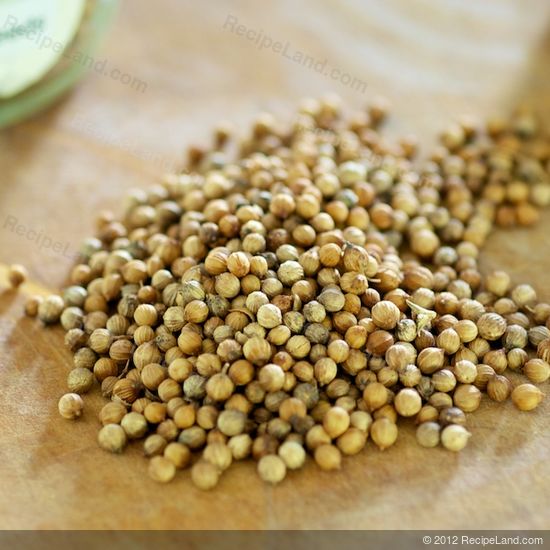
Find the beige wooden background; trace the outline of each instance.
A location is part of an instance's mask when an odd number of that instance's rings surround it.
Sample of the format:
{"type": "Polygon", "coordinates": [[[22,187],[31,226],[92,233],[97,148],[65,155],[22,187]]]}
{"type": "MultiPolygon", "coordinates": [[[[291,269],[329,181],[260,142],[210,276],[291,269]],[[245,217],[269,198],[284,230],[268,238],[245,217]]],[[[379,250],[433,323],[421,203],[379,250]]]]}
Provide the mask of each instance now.
{"type": "MultiPolygon", "coordinates": [[[[365,107],[370,97],[383,93],[393,101],[395,116],[389,126],[389,133],[415,132],[427,147],[447,121],[460,114],[506,114],[517,101],[530,101],[550,120],[550,4],[543,0],[487,0],[483,2],[408,0],[320,0],[264,2],[203,2],[126,0],[97,58],[134,81],[134,85],[91,71],[75,90],[54,108],[0,135],[0,263],[21,262],[29,268],[32,282],[23,288],[23,294],[62,285],[72,260],[13,231],[13,223],[38,232],[70,251],[77,250],[79,241],[93,232],[94,212],[105,207],[117,211],[125,189],[150,185],[166,168],[179,164],[187,144],[208,142],[211,129],[219,119],[230,119],[242,133],[256,112],[268,109],[288,119],[299,98],[337,91],[353,111],[365,107]],[[273,50],[263,49],[227,28],[228,16],[251,30],[287,44],[287,52],[299,52],[366,84],[365,92],[304,67],[273,50]]],[[[158,486],[146,477],[146,463],[137,447],[121,457],[106,456],[95,444],[100,396],[89,396],[84,420],[73,424],[60,419],[55,410],[71,362],[58,329],[42,330],[34,321],[21,318],[23,296],[7,291],[2,268],[0,308],[0,528],[301,528],[377,529],[388,528],[549,528],[550,442],[548,423],[550,399],[533,414],[519,414],[509,403],[499,407],[486,401],[469,422],[474,434],[467,451],[456,457],[440,449],[426,452],[415,445],[412,426],[405,427],[396,446],[381,454],[370,443],[362,455],[347,460],[341,473],[320,473],[312,464],[274,489],[259,483],[249,463],[232,468],[212,494],[195,491],[185,471],[169,486],[158,486]]],[[[502,232],[492,237],[483,266],[511,268],[517,281],[532,281],[545,299],[550,299],[549,215],[535,231],[502,232]]]]}

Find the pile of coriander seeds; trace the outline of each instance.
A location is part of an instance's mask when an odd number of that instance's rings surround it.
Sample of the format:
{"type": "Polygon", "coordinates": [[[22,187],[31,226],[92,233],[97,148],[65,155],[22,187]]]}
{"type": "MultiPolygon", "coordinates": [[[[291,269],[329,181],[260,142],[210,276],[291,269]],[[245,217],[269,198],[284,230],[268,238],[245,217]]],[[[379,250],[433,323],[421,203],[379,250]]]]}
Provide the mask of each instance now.
{"type": "Polygon", "coordinates": [[[468,443],[467,415],[479,407],[483,392],[499,403],[510,398],[521,411],[534,410],[544,397],[538,386],[550,377],[550,304],[538,302],[535,290],[527,284],[514,284],[504,271],[480,274],[478,264],[484,243],[494,226],[531,225],[537,221],[540,208],[550,204],[550,141],[533,114],[522,108],[509,120],[492,120],[482,125],[466,117],[448,127],[429,160],[416,160],[416,142],[410,137],[391,142],[379,132],[388,111],[385,101],[375,100],[366,110],[346,119],[336,97],[304,101],[291,125],[282,125],[270,115],[259,115],[249,136],[237,143],[227,124],[216,129],[213,150],[190,149],[188,169],[127,197],[121,220],[106,212],[99,216],[97,237],[83,243],[80,262],[72,270],[71,283],[60,296],[29,299],[25,311],[47,324],[60,323],[66,331],[65,344],[74,354],[74,367],[68,374],[68,392],[59,401],[60,415],[71,420],[83,414],[82,394],[99,388],[107,402],[99,414],[99,446],[118,454],[133,440],[140,440],[154,481],[170,482],[179,470],[190,466],[192,482],[201,489],[212,489],[233,461],[254,458],[260,478],[271,483],[282,482],[288,471],[302,468],[308,453],[322,470],[340,469],[343,456],[360,453],[369,439],[382,451],[397,441],[402,417],[415,419],[418,441],[421,446],[461,451],[468,443]],[[515,387],[507,376],[508,371],[522,372],[527,379],[515,387]]]}

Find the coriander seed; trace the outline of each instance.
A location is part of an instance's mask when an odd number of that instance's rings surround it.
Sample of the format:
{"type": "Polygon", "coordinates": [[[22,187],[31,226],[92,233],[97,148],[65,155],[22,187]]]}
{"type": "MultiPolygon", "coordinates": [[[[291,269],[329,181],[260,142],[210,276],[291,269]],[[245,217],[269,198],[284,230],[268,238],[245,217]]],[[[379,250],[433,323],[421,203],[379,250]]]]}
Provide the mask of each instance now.
{"type": "Polygon", "coordinates": [[[38,310],[37,314],[39,319],[46,324],[51,324],[55,323],[59,320],[65,306],[63,299],[59,296],[55,295],[51,295],[42,300],[38,306],[38,310]]]}
{"type": "Polygon", "coordinates": [[[435,447],[439,444],[440,438],[440,433],[441,429],[439,424],[436,422],[431,422],[427,422],[421,423],[418,427],[416,431],[416,437],[417,441],[422,447],[431,448],[435,447]]]}
{"type": "Polygon", "coordinates": [[[240,411],[234,410],[224,410],[219,415],[217,419],[217,427],[221,432],[230,437],[238,435],[244,431],[246,418],[245,414],[240,411]]]}
{"type": "Polygon", "coordinates": [[[478,408],[481,400],[481,392],[474,386],[470,384],[460,384],[455,390],[453,396],[454,404],[465,412],[472,412],[478,408]]]}
{"type": "Polygon", "coordinates": [[[550,365],[545,361],[538,358],[534,358],[527,361],[523,367],[523,372],[532,383],[536,384],[540,384],[546,382],[550,377],[550,365]]]}
{"type": "Polygon", "coordinates": [[[42,297],[38,296],[30,296],[26,300],[24,308],[25,314],[30,317],[36,317],[38,314],[39,307],[43,299],[42,297]]]}
{"type": "Polygon", "coordinates": [[[544,395],[537,387],[531,384],[521,384],[513,389],[511,396],[514,404],[520,411],[531,411],[537,407],[543,399],[544,395]]]}
{"type": "Polygon", "coordinates": [[[395,397],[394,404],[395,409],[401,416],[408,417],[416,415],[420,410],[422,406],[422,400],[416,389],[406,388],[399,391],[395,397]]]}
{"type": "Polygon", "coordinates": [[[129,440],[130,439],[139,439],[143,437],[147,431],[148,428],[147,421],[143,415],[136,412],[131,412],[126,414],[121,420],[120,424],[124,430],[129,440]]]}
{"type": "Polygon", "coordinates": [[[123,428],[117,424],[107,424],[99,431],[98,440],[100,447],[113,453],[121,453],[124,449],[127,443],[127,437],[123,428]]]}
{"type": "Polygon", "coordinates": [[[397,439],[398,433],[398,429],[395,423],[386,418],[375,419],[370,428],[370,434],[373,441],[379,448],[380,450],[384,450],[394,444],[397,439]]]}
{"type": "Polygon", "coordinates": [[[292,470],[299,469],[304,465],[306,457],[305,451],[302,445],[294,441],[286,441],[278,448],[278,454],[285,464],[287,468],[292,470]]]}
{"type": "Polygon", "coordinates": [[[281,482],[286,475],[286,465],[282,458],[276,455],[265,455],[259,460],[257,468],[259,474],[262,480],[272,484],[277,484],[281,482]]]}
{"type": "Polygon", "coordinates": [[[395,328],[401,316],[401,312],[393,302],[389,301],[379,301],[372,309],[372,317],[375,324],[382,329],[389,330],[395,328]]]}
{"type": "Polygon", "coordinates": [[[512,385],[508,378],[502,375],[495,374],[487,383],[487,393],[490,398],[494,401],[501,402],[505,401],[510,396],[512,389],[512,385]]]}
{"type": "Polygon", "coordinates": [[[86,393],[90,390],[92,386],[94,381],[94,377],[92,372],[85,368],[78,367],[71,370],[67,378],[67,387],[71,393],[81,394],[86,393]]]}
{"type": "Polygon", "coordinates": [[[113,401],[108,403],[104,405],[99,414],[99,419],[102,425],[113,424],[120,424],[122,418],[126,415],[127,411],[126,407],[121,403],[113,401]]]}
{"type": "Polygon", "coordinates": [[[58,403],[58,409],[61,416],[66,419],[72,420],[81,417],[84,405],[82,398],[76,393],[67,393],[61,397],[58,403]]]}
{"type": "Polygon", "coordinates": [[[215,487],[219,480],[220,472],[216,466],[206,461],[202,460],[194,464],[191,470],[191,477],[192,481],[196,487],[202,490],[209,490],[215,487]]]}
{"type": "Polygon", "coordinates": [[[231,450],[234,460],[242,460],[250,456],[252,448],[252,440],[249,434],[240,434],[229,438],[227,445],[231,450]]]}
{"type": "Polygon", "coordinates": [[[8,279],[9,283],[12,288],[17,288],[26,281],[28,277],[28,273],[25,267],[19,264],[12,264],[9,268],[8,275],[8,279]]]}
{"type": "Polygon", "coordinates": [[[441,443],[446,449],[455,452],[459,452],[466,446],[471,435],[463,426],[452,424],[444,428],[441,433],[441,443]]]}
{"type": "Polygon", "coordinates": [[[168,459],[174,465],[176,469],[181,469],[185,468],[190,464],[191,458],[191,453],[188,447],[180,443],[172,442],[165,446],[163,453],[164,458],[168,459]]]}
{"type": "Polygon", "coordinates": [[[464,426],[466,423],[466,417],[463,411],[459,408],[454,406],[441,409],[439,416],[439,422],[441,426],[445,426],[449,424],[456,424],[464,426]]]}
{"type": "Polygon", "coordinates": [[[175,477],[176,471],[176,465],[166,457],[157,455],[152,457],[149,462],[148,473],[152,480],[161,483],[168,483],[175,477]]]}
{"type": "Polygon", "coordinates": [[[367,438],[366,432],[357,428],[350,427],[341,435],[337,439],[337,446],[344,455],[354,455],[359,453],[365,446],[367,438]]]}
{"type": "Polygon", "coordinates": [[[334,439],[340,436],[348,429],[350,422],[349,414],[342,407],[332,407],[325,413],[323,420],[323,426],[327,434],[334,439]]]}
{"type": "Polygon", "coordinates": [[[262,327],[270,329],[274,328],[282,324],[282,317],[281,310],[276,306],[272,304],[266,304],[259,307],[257,314],[257,318],[258,322],[262,327]]]}
{"type": "Polygon", "coordinates": [[[163,437],[158,434],[152,434],[145,439],[143,447],[144,455],[147,457],[151,457],[161,455],[164,451],[167,446],[167,442],[163,437]]]}
{"type": "Polygon", "coordinates": [[[219,442],[217,443],[211,443],[206,446],[203,452],[203,459],[215,465],[220,471],[224,471],[231,465],[232,459],[232,453],[230,448],[224,444],[219,442]]]}
{"type": "Polygon", "coordinates": [[[366,385],[363,394],[363,399],[367,407],[370,412],[374,411],[380,408],[387,403],[388,399],[388,391],[385,386],[377,382],[366,385]]]}
{"type": "Polygon", "coordinates": [[[341,453],[339,449],[333,445],[324,443],[315,448],[314,455],[315,462],[321,469],[326,471],[335,470],[339,470],[341,466],[341,453]]]}

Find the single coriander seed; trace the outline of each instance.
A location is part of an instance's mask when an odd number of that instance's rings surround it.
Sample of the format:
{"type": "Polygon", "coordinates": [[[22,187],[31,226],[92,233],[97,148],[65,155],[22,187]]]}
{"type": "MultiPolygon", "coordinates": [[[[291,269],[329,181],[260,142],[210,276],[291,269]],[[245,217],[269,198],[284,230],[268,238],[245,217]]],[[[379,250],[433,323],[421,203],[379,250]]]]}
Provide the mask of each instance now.
{"type": "Polygon", "coordinates": [[[306,457],[306,453],[302,445],[294,441],[286,441],[279,447],[278,452],[279,455],[284,462],[287,468],[292,470],[299,469],[304,465],[306,457]]]}
{"type": "Polygon", "coordinates": [[[191,478],[194,485],[198,488],[205,491],[213,489],[218,483],[220,476],[220,471],[216,466],[209,462],[202,460],[193,465],[191,469],[191,478]]]}
{"type": "Polygon", "coordinates": [[[66,419],[72,420],[81,417],[84,405],[82,398],[76,393],[67,393],[61,397],[58,403],[58,409],[61,416],[66,419]]]}
{"type": "Polygon", "coordinates": [[[541,402],[544,396],[541,390],[534,385],[526,383],[527,384],[522,384],[514,388],[511,394],[512,400],[515,406],[522,411],[530,411],[536,408],[541,402]]]}
{"type": "Polygon", "coordinates": [[[122,453],[127,443],[127,437],[123,428],[117,424],[107,424],[101,428],[98,434],[98,441],[101,448],[112,453],[122,453]]]}
{"type": "Polygon", "coordinates": [[[436,422],[424,422],[418,426],[416,433],[416,438],[418,443],[423,447],[430,448],[435,447],[439,444],[440,438],[441,426],[436,422]]]}
{"type": "Polygon", "coordinates": [[[262,480],[272,484],[277,484],[281,482],[286,475],[286,465],[282,458],[276,455],[265,455],[259,460],[257,468],[259,474],[262,480]]]}
{"type": "Polygon", "coordinates": [[[463,426],[452,424],[444,428],[441,433],[441,443],[446,449],[455,452],[459,452],[466,446],[471,435],[463,426]]]}
{"type": "Polygon", "coordinates": [[[386,418],[375,419],[370,428],[370,434],[373,441],[379,448],[380,450],[384,450],[392,445],[396,442],[398,434],[398,429],[395,423],[386,418]]]}
{"type": "Polygon", "coordinates": [[[314,455],[315,461],[320,468],[327,471],[334,470],[339,470],[341,466],[341,452],[336,446],[329,444],[322,444],[315,448],[314,455]]]}
{"type": "Polygon", "coordinates": [[[14,264],[9,267],[8,275],[8,279],[9,283],[12,288],[17,288],[26,281],[28,277],[28,273],[25,267],[19,264],[14,264]]]}
{"type": "Polygon", "coordinates": [[[148,473],[152,480],[161,483],[168,483],[175,477],[176,471],[176,465],[166,457],[157,455],[152,457],[149,462],[148,473]]]}

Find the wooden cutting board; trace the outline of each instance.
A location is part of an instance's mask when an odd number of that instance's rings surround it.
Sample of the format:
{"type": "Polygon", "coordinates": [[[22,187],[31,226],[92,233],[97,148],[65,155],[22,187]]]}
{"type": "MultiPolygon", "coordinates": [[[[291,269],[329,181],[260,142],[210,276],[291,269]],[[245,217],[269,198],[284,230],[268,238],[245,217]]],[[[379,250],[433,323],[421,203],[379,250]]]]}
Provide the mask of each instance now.
{"type": "MultiPolygon", "coordinates": [[[[128,188],[150,185],[163,172],[180,161],[185,145],[208,142],[209,131],[219,119],[229,119],[242,131],[257,111],[269,109],[287,119],[299,98],[335,90],[355,110],[363,108],[370,96],[384,93],[394,102],[395,120],[389,124],[389,133],[415,132],[427,146],[447,121],[460,114],[507,114],[517,101],[531,101],[550,121],[550,5],[543,0],[526,4],[520,0],[489,0],[482,3],[447,1],[308,0],[299,4],[286,0],[270,5],[237,2],[189,3],[159,0],[152,13],[147,0],[125,2],[96,62],[106,60],[107,74],[91,71],[86,80],[56,107],[34,119],[0,134],[0,260],[3,266],[17,261],[29,267],[31,281],[16,294],[6,289],[4,266],[1,271],[0,324],[0,528],[128,529],[341,529],[550,528],[550,449],[550,397],[533,413],[520,413],[509,403],[499,406],[484,399],[480,410],[468,419],[473,436],[469,448],[457,456],[441,449],[425,450],[415,445],[413,425],[403,425],[397,445],[381,453],[369,442],[363,454],[346,460],[340,473],[321,473],[312,463],[273,489],[257,479],[252,462],[233,466],[213,492],[205,494],[193,488],[187,471],[166,487],[149,480],[139,446],[132,447],[122,456],[110,456],[96,447],[97,413],[104,401],[96,392],[86,397],[85,417],[74,423],[62,420],[55,411],[71,362],[59,329],[44,329],[21,313],[25,295],[62,285],[80,240],[93,233],[94,216],[100,207],[120,211],[120,198],[128,188]],[[287,45],[287,55],[263,48],[229,28],[234,20],[245,28],[287,45]],[[332,78],[289,58],[289,52],[310,55],[332,78]],[[114,78],[112,69],[129,76],[114,78]]],[[[482,267],[510,269],[517,282],[532,282],[542,297],[550,301],[550,215],[534,230],[500,232],[491,237],[482,267]]]]}

